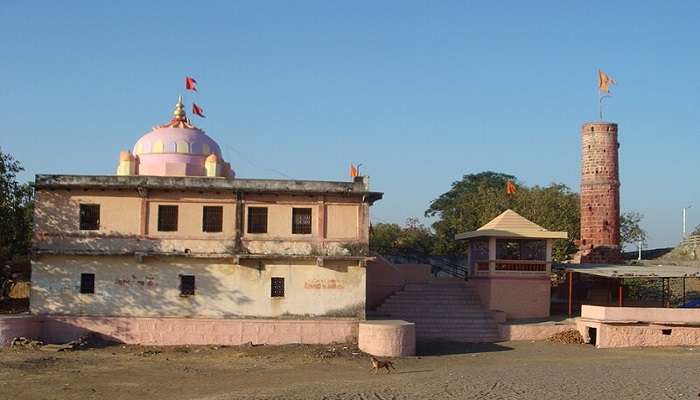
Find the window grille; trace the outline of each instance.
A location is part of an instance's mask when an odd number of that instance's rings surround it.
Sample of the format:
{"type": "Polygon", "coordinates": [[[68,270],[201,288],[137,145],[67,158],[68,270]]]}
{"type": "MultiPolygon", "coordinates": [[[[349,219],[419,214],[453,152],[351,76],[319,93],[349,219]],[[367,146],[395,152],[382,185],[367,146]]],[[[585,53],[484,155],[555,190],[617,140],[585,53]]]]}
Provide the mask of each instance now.
{"type": "Polygon", "coordinates": [[[99,230],[100,218],[100,205],[96,204],[80,204],[80,211],[79,220],[80,230],[99,230]]]}
{"type": "Polygon", "coordinates": [[[80,290],[80,294],[94,294],[95,290],[94,286],[95,280],[95,273],[81,273],[80,290]]]}
{"type": "Polygon", "coordinates": [[[271,297],[284,297],[285,293],[284,278],[280,277],[272,277],[271,280],[271,297]]]}
{"type": "Polygon", "coordinates": [[[247,233],[267,233],[267,229],[268,211],[267,207],[248,207],[248,222],[247,233]]]}
{"type": "Polygon", "coordinates": [[[311,208],[293,208],[292,234],[312,234],[312,212],[311,208]]]}
{"type": "Polygon", "coordinates": [[[203,226],[202,228],[204,232],[222,232],[223,216],[223,206],[203,206],[203,226]]]}
{"type": "Polygon", "coordinates": [[[177,231],[178,227],[178,206],[174,205],[158,205],[158,231],[162,231],[166,232],[171,231],[177,231]]]}
{"type": "Polygon", "coordinates": [[[195,295],[195,276],[191,275],[180,275],[180,296],[191,296],[195,295]]]}

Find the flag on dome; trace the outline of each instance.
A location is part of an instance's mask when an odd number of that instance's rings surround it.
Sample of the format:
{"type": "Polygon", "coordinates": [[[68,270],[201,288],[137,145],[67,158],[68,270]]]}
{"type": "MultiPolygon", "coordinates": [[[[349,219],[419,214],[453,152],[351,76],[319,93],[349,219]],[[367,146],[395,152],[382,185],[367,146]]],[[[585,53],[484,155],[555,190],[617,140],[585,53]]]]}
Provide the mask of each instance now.
{"type": "Polygon", "coordinates": [[[185,81],[186,79],[186,90],[198,91],[197,90],[197,83],[195,79],[189,76],[186,76],[185,81]]]}
{"type": "Polygon", "coordinates": [[[193,103],[192,106],[192,113],[202,118],[205,118],[203,111],[204,110],[195,103],[193,103]]]}

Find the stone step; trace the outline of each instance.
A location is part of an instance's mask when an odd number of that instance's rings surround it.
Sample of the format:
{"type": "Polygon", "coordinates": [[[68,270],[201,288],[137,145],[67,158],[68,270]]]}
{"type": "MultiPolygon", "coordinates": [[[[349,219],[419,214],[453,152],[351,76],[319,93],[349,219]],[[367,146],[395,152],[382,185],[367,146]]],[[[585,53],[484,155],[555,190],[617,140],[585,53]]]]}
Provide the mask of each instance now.
{"type": "Polygon", "coordinates": [[[445,299],[432,298],[432,296],[429,300],[422,301],[418,299],[410,298],[405,298],[398,296],[393,296],[387,299],[386,299],[385,303],[409,303],[419,305],[424,305],[428,306],[437,304],[454,305],[464,305],[462,304],[480,305],[481,303],[479,301],[462,298],[445,299]]]}
{"type": "Polygon", "coordinates": [[[419,310],[398,310],[390,308],[384,308],[376,311],[384,315],[391,315],[405,317],[409,317],[414,319],[429,320],[492,320],[492,318],[489,314],[482,312],[462,312],[458,311],[434,313],[429,311],[423,312],[419,310]]]}
{"type": "Polygon", "coordinates": [[[479,305],[448,305],[442,304],[431,306],[414,305],[409,303],[391,303],[389,304],[385,304],[379,307],[378,310],[387,310],[389,309],[399,311],[405,311],[426,312],[433,313],[431,312],[439,313],[466,312],[464,313],[487,312],[479,305]]]}

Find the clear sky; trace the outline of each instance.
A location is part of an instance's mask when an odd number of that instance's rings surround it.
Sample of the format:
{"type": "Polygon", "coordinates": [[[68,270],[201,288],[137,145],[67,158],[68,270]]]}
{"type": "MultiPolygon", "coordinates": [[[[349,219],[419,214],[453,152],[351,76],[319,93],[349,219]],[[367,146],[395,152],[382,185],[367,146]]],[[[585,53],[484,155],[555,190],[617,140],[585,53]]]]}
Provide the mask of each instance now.
{"type": "Polygon", "coordinates": [[[700,224],[699,157],[700,101],[699,2],[521,1],[351,1],[237,1],[203,2],[189,1],[77,2],[3,0],[0,4],[0,146],[20,160],[26,169],[23,181],[41,173],[114,174],[120,149],[126,149],[153,126],[167,121],[188,73],[197,78],[201,89],[196,98],[208,117],[195,122],[216,140],[240,177],[316,179],[346,180],[349,162],[362,163],[374,189],[386,194],[371,210],[374,222],[402,222],[409,216],[422,216],[429,204],[464,174],[490,170],[514,174],[527,185],[562,182],[579,191],[579,125],[597,118],[596,69],[601,67],[619,82],[607,104],[606,119],[620,123],[621,207],[643,213],[652,247],[676,244],[681,234],[681,208],[690,204],[688,226],[700,224]]]}

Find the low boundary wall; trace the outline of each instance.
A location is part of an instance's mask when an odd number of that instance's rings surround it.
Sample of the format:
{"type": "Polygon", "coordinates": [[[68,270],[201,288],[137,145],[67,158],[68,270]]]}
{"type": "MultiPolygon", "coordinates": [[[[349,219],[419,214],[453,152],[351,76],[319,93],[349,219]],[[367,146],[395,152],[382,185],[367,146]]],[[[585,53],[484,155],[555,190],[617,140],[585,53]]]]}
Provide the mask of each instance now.
{"type": "Polygon", "coordinates": [[[274,320],[240,319],[160,318],[46,316],[22,315],[21,316],[0,317],[0,345],[8,345],[13,337],[22,336],[40,339],[47,342],[60,343],[73,340],[91,331],[98,333],[106,339],[126,344],[157,345],[238,345],[247,343],[276,345],[298,343],[309,344],[349,343],[358,341],[358,319],[318,320],[274,320]]]}
{"type": "Polygon", "coordinates": [[[643,346],[695,346],[700,345],[700,309],[648,308],[620,307],[607,307],[583,305],[581,317],[577,321],[578,328],[586,341],[600,348],[643,346]]]}

